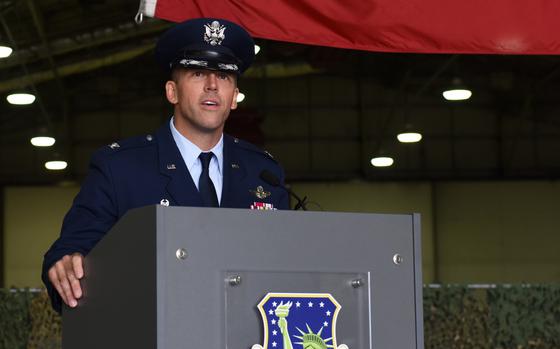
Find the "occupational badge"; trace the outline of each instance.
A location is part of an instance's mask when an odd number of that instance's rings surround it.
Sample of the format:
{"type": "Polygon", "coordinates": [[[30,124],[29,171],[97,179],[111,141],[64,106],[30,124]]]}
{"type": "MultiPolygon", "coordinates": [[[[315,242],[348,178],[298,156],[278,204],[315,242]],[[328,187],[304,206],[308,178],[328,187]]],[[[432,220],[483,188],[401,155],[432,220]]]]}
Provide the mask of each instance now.
{"type": "Polygon", "coordinates": [[[271,194],[270,192],[263,190],[265,189],[261,186],[257,186],[256,190],[249,190],[250,192],[260,199],[264,199],[270,196],[271,194]]]}
{"type": "Polygon", "coordinates": [[[220,45],[225,38],[225,34],[224,34],[226,27],[222,25],[217,21],[213,21],[213,22],[206,24],[205,27],[204,40],[211,45],[215,46],[216,45],[220,45]]]}
{"type": "Polygon", "coordinates": [[[257,306],[262,317],[264,333],[264,342],[262,346],[257,344],[251,347],[255,349],[292,349],[296,348],[311,349],[323,349],[332,348],[336,349],[349,348],[343,344],[337,347],[336,330],[336,322],[341,306],[331,294],[323,293],[268,293],[257,306]]]}

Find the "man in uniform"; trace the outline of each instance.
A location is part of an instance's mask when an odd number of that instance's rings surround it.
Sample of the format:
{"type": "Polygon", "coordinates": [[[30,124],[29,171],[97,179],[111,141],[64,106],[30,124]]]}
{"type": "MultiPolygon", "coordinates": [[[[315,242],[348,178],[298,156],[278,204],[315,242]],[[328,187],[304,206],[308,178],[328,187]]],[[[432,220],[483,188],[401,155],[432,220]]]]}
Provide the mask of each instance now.
{"type": "Polygon", "coordinates": [[[169,73],[170,79],[165,85],[165,93],[174,110],[174,116],[155,133],[114,143],[99,150],[93,154],[88,175],[64,220],[60,236],[45,254],[42,277],[56,310],[60,312],[62,301],[71,307],[77,306],[82,293],[79,279],[83,277],[83,258],[129,209],[156,204],[164,205],[242,208],[262,207],[288,209],[288,195],[282,188],[269,185],[259,177],[263,171],[271,171],[283,184],[284,176],[281,167],[265,152],[248,143],[223,134],[224,124],[231,110],[237,107],[237,79],[250,65],[254,59],[254,42],[248,33],[237,24],[219,19],[200,18],[186,21],[168,30],[158,41],[155,54],[158,61],[169,73]]]}

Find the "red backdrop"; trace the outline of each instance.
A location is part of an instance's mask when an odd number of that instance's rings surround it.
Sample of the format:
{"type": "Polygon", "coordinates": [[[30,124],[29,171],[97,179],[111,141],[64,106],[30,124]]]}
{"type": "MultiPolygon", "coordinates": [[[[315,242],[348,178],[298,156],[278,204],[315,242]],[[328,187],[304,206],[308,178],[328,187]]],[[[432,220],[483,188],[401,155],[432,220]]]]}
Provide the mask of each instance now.
{"type": "Polygon", "coordinates": [[[560,0],[336,0],[156,0],[155,17],[177,22],[200,16],[225,18],[241,24],[255,37],[292,42],[363,50],[393,52],[438,53],[546,54],[560,54],[560,0]]]}

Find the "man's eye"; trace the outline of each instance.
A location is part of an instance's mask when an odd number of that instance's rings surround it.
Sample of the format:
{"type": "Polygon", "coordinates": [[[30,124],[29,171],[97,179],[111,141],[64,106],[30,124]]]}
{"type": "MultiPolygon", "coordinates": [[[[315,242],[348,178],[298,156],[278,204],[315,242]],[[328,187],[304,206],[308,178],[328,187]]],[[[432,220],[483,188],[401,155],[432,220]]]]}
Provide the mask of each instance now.
{"type": "Polygon", "coordinates": [[[203,75],[201,71],[196,71],[192,74],[196,77],[201,77],[203,75]]]}
{"type": "Polygon", "coordinates": [[[220,73],[218,76],[218,78],[223,80],[227,80],[229,79],[229,75],[225,73],[220,73]]]}

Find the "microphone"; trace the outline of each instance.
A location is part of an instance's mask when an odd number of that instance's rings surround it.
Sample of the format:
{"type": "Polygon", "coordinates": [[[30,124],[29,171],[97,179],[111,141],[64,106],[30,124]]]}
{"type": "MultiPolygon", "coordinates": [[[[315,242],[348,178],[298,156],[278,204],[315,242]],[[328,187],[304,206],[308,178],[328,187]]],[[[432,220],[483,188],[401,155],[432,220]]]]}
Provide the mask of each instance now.
{"type": "Polygon", "coordinates": [[[302,201],[297,195],[284,185],[281,183],[279,178],[275,174],[270,171],[265,169],[260,174],[260,178],[268,184],[275,187],[279,187],[283,189],[297,200],[297,204],[295,205],[294,210],[302,209],[307,211],[306,204],[307,197],[305,196],[302,201]]]}

